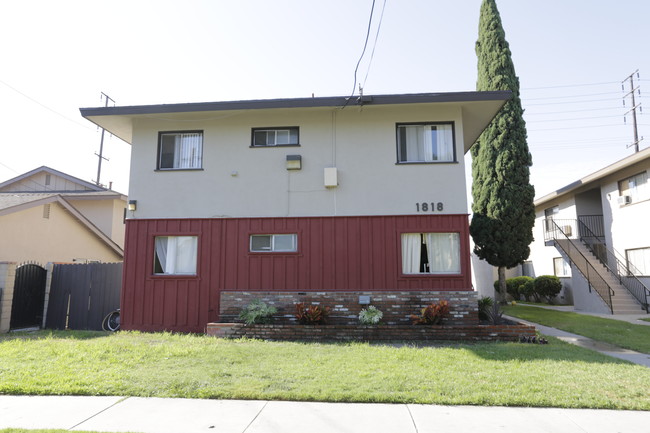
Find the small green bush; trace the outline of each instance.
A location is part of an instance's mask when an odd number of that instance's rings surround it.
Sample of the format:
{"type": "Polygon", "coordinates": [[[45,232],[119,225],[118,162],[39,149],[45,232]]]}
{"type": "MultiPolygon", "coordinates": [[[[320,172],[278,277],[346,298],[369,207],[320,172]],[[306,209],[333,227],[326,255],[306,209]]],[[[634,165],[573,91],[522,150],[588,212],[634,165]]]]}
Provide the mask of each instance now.
{"type": "Polygon", "coordinates": [[[359,315],[359,320],[360,324],[365,325],[375,325],[379,323],[383,317],[383,312],[373,306],[369,306],[368,308],[362,309],[359,315]]]}
{"type": "Polygon", "coordinates": [[[546,298],[550,304],[552,303],[554,298],[559,294],[562,288],[562,284],[559,278],[555,276],[549,275],[543,275],[536,278],[534,282],[534,290],[535,294],[541,298],[546,298]]]}
{"type": "Polygon", "coordinates": [[[270,306],[258,299],[255,299],[245,307],[242,310],[239,315],[239,319],[243,320],[247,325],[258,324],[263,324],[270,323],[273,315],[277,313],[277,308],[270,306]]]}
{"type": "MultiPolygon", "coordinates": [[[[532,285],[534,280],[532,277],[524,276],[519,276],[506,279],[506,291],[514,300],[519,300],[522,295],[526,297],[526,300],[528,300],[528,296],[531,296],[532,292],[532,285]]],[[[495,290],[500,293],[499,281],[497,279],[494,283],[495,290]]]]}
{"type": "Polygon", "coordinates": [[[489,311],[492,308],[494,301],[491,297],[481,297],[478,301],[478,308],[479,320],[489,320],[490,315],[489,311]]]}

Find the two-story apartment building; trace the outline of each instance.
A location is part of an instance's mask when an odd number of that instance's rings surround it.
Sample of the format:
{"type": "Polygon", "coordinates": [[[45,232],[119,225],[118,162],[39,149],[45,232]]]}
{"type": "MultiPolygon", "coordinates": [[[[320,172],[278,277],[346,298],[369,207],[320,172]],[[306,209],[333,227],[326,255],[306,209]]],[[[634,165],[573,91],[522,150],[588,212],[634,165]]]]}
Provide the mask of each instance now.
{"type": "Polygon", "coordinates": [[[547,274],[559,276],[563,283],[565,301],[574,303],[575,309],[603,313],[636,314],[647,312],[650,299],[650,234],[646,227],[650,216],[650,187],[647,182],[650,169],[650,147],[612,164],[535,201],[536,213],[535,240],[531,246],[531,254],[524,268],[524,272],[533,276],[547,274]]]}
{"type": "Polygon", "coordinates": [[[238,308],[254,297],[263,297],[289,316],[294,301],[320,302],[333,308],[332,317],[352,319],[361,307],[383,299],[388,321],[404,321],[422,305],[444,298],[458,303],[453,316],[458,320],[474,320],[476,299],[471,283],[468,219],[464,158],[462,158],[511,94],[507,92],[463,92],[366,96],[362,98],[330,97],[219,102],[80,109],[83,116],[132,145],[132,155],[122,300],[122,324],[124,329],[202,331],[208,322],[232,318],[238,308]]]}

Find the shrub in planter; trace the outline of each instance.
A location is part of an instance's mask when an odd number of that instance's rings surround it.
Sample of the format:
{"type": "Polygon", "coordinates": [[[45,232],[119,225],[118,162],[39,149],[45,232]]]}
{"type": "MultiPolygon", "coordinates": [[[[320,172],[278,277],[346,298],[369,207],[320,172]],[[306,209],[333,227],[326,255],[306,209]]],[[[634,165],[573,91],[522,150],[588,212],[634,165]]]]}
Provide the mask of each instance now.
{"type": "Polygon", "coordinates": [[[255,299],[242,309],[239,315],[239,319],[243,320],[247,325],[258,324],[266,324],[271,322],[273,315],[277,313],[277,309],[273,306],[269,306],[259,299],[255,299]]]}
{"type": "Polygon", "coordinates": [[[299,323],[311,325],[316,324],[323,324],[329,315],[330,307],[323,307],[319,305],[306,305],[303,303],[296,303],[296,312],[295,316],[299,323]]]}
{"type": "Polygon", "coordinates": [[[494,301],[491,297],[481,297],[478,301],[478,308],[479,320],[489,320],[490,316],[490,311],[492,308],[494,301]]]}
{"type": "Polygon", "coordinates": [[[375,325],[379,323],[383,317],[383,312],[373,306],[369,306],[368,308],[362,309],[359,315],[359,320],[360,324],[365,325],[375,325]]]}
{"type": "Polygon", "coordinates": [[[420,315],[411,315],[411,317],[413,324],[436,325],[441,323],[443,318],[447,316],[449,313],[448,301],[443,300],[438,303],[433,303],[426,307],[421,310],[420,315]]]}
{"type": "Polygon", "coordinates": [[[562,284],[559,278],[555,276],[549,275],[543,275],[536,278],[534,282],[534,290],[537,295],[541,298],[546,298],[550,304],[552,302],[553,298],[557,296],[560,292],[562,288],[562,284]]]}

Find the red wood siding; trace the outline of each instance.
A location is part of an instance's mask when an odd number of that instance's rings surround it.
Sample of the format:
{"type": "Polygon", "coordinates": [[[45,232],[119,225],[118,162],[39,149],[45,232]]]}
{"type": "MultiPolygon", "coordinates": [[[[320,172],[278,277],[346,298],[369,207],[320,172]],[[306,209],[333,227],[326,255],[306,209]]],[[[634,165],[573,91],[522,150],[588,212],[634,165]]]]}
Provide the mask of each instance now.
{"type": "Polygon", "coordinates": [[[192,219],[127,220],[122,305],[122,328],[127,329],[202,332],[207,324],[218,320],[220,291],[317,291],[440,290],[444,291],[471,290],[468,215],[417,215],[408,216],[192,219]],[[461,241],[461,273],[457,275],[402,275],[401,270],[401,232],[459,232],[461,241]],[[196,276],[153,276],[154,236],[198,235],[198,259],[196,276]],[[270,234],[275,233],[298,233],[298,253],[249,253],[249,238],[251,234],[270,234]]]}

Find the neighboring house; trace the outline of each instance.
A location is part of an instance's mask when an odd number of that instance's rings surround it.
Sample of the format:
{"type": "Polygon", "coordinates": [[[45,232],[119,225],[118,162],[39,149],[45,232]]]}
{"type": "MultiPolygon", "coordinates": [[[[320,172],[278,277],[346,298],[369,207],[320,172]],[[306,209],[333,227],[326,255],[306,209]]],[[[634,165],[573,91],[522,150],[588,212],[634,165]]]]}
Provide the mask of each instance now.
{"type": "Polygon", "coordinates": [[[647,288],[650,284],[650,231],[646,228],[650,217],[650,187],[647,182],[650,169],[650,148],[640,151],[535,201],[536,221],[534,232],[535,240],[531,246],[531,254],[524,266],[523,273],[532,276],[547,274],[559,276],[563,283],[565,300],[574,304],[575,309],[594,312],[627,314],[647,312],[650,293],[647,288]]]}
{"type": "Polygon", "coordinates": [[[90,261],[113,262],[122,260],[124,240],[124,214],[126,206],[126,196],[44,166],[0,183],[0,261],[22,262],[29,261],[44,264],[48,262],[83,262],[90,261]]]}
{"type": "Polygon", "coordinates": [[[280,312],[289,320],[294,302],[316,302],[333,307],[332,319],[355,321],[360,307],[381,302],[387,323],[405,321],[427,303],[443,299],[451,301],[454,321],[476,321],[476,297],[471,285],[469,238],[464,155],[509,97],[511,92],[463,92],[451,93],[262,100],[80,109],[83,116],[132,145],[129,203],[122,302],[122,328],[202,332],[208,322],[232,320],[243,305],[257,296],[279,306],[280,312]]]}

